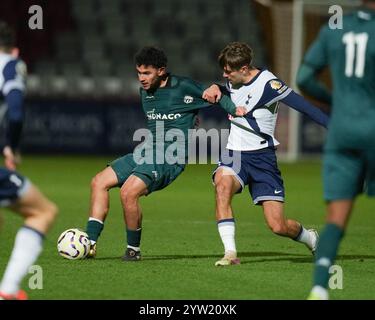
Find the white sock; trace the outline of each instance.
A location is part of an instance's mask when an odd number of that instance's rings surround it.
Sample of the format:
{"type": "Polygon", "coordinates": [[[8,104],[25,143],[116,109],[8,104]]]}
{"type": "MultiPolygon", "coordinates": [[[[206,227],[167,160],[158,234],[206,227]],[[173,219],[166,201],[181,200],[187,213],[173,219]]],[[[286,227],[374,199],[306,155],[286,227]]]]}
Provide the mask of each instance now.
{"type": "Polygon", "coordinates": [[[88,221],[96,221],[103,225],[104,223],[104,222],[98,219],[91,217],[89,217],[88,221]]]}
{"type": "Polygon", "coordinates": [[[138,252],[140,251],[140,247],[136,247],[128,245],[127,244],[127,248],[133,249],[134,250],[138,252]]]}
{"type": "Polygon", "coordinates": [[[312,247],[312,242],[310,232],[309,232],[301,225],[302,230],[301,231],[298,237],[293,240],[306,244],[310,247],[312,247]]]}
{"type": "Polygon", "coordinates": [[[320,286],[314,286],[312,289],[311,293],[315,294],[316,295],[322,300],[328,300],[328,290],[320,286]]]}
{"type": "Polygon", "coordinates": [[[222,241],[224,246],[225,254],[229,251],[236,253],[235,236],[235,224],[234,219],[224,219],[226,220],[222,220],[218,221],[218,230],[222,241]]]}
{"type": "Polygon", "coordinates": [[[15,239],[15,242],[12,253],[5,272],[0,287],[0,291],[4,293],[12,295],[17,293],[19,289],[21,281],[28,272],[29,268],[37,259],[42,250],[43,235],[33,229],[26,227],[22,227],[18,232],[15,239]]]}

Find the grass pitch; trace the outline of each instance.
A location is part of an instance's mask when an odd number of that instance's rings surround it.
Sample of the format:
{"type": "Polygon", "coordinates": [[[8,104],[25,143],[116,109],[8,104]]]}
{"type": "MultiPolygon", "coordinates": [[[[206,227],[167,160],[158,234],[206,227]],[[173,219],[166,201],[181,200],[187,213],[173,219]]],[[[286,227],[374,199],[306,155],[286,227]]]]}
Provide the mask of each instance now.
{"type": "MultiPolygon", "coordinates": [[[[222,256],[222,246],[214,218],[214,192],[210,179],[213,165],[190,165],[172,185],[141,200],[144,215],[142,241],[142,262],[125,263],[120,260],[125,248],[125,234],[118,189],[111,190],[111,209],[98,245],[98,254],[96,260],[68,261],[59,256],[56,249],[56,241],[60,233],[68,228],[76,227],[84,229],[87,221],[91,178],[104,167],[111,158],[97,157],[57,157],[27,156],[19,170],[37,184],[60,207],[60,215],[45,242],[44,250],[37,262],[43,269],[43,290],[27,290],[30,274],[23,283],[31,299],[277,299],[305,299],[311,286],[313,259],[306,247],[291,240],[273,235],[266,227],[261,208],[253,206],[247,189],[233,200],[236,223],[236,237],[241,265],[224,268],[214,267],[215,261],[222,256]]],[[[348,231],[340,249],[340,254],[336,263],[343,268],[343,289],[331,291],[331,299],[375,299],[375,240],[374,227],[375,201],[360,196],[356,205],[348,231]]],[[[320,162],[304,162],[295,164],[281,164],[286,190],[286,215],[300,221],[307,227],[323,228],[325,207],[322,197],[320,162]]],[[[17,230],[22,224],[22,219],[8,212],[3,212],[5,222],[0,233],[0,275],[4,271],[17,230]]]]}

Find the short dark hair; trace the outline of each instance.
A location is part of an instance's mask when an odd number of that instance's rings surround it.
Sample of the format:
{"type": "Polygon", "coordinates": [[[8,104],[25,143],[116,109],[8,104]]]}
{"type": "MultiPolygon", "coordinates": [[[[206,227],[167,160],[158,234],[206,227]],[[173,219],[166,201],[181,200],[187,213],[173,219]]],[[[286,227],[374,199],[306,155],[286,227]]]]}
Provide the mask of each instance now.
{"type": "Polygon", "coordinates": [[[220,53],[218,59],[220,65],[222,69],[228,66],[232,69],[237,70],[243,66],[247,66],[252,67],[253,56],[253,51],[250,46],[245,43],[241,42],[232,42],[227,45],[220,53]]]}
{"type": "Polygon", "coordinates": [[[15,35],[14,31],[6,22],[2,21],[0,21],[0,47],[3,47],[7,49],[13,48],[15,45],[15,35]]]}
{"type": "Polygon", "coordinates": [[[156,68],[166,67],[167,65],[168,60],[166,55],[163,50],[160,49],[156,47],[151,46],[147,46],[143,48],[136,54],[134,59],[137,66],[145,65],[146,66],[152,66],[156,68]]]}

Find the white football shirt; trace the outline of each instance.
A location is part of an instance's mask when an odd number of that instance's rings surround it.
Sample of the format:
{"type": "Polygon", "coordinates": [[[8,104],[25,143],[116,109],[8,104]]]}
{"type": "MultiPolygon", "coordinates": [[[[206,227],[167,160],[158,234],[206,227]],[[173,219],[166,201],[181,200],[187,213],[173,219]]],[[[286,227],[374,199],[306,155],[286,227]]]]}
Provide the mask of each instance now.
{"type": "Polygon", "coordinates": [[[233,102],[237,106],[243,106],[247,108],[248,112],[245,117],[236,117],[228,116],[231,121],[230,133],[228,138],[227,149],[241,151],[251,151],[261,149],[278,145],[280,143],[275,139],[274,134],[278,111],[279,102],[291,93],[292,89],[289,88],[271,72],[267,70],[261,70],[249,83],[245,84],[238,88],[234,88],[228,81],[227,85],[227,89],[233,102]]]}

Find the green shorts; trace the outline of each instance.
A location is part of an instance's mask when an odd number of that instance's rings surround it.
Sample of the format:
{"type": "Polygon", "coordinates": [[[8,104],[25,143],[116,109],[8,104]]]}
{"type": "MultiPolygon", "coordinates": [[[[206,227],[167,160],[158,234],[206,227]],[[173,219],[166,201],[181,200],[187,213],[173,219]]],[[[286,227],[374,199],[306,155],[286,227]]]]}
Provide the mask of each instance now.
{"type": "Polygon", "coordinates": [[[176,164],[137,164],[134,160],[133,155],[134,154],[130,153],[113,161],[109,164],[116,174],[119,182],[118,186],[121,187],[131,174],[138,177],[145,182],[148,190],[148,194],[155,191],[160,190],[164,188],[174,181],[184,170],[184,166],[176,164]]]}
{"type": "Polygon", "coordinates": [[[375,196],[375,150],[368,149],[366,150],[340,149],[331,149],[325,150],[323,165],[324,196],[327,201],[340,200],[347,200],[354,199],[359,193],[366,193],[370,196],[375,196]]]}

